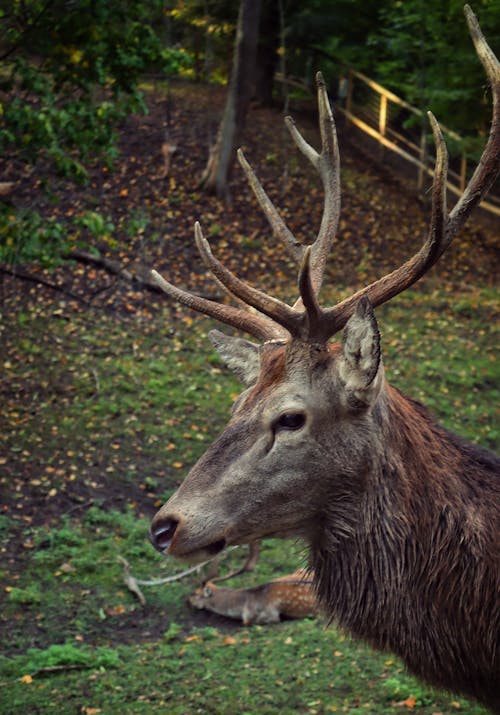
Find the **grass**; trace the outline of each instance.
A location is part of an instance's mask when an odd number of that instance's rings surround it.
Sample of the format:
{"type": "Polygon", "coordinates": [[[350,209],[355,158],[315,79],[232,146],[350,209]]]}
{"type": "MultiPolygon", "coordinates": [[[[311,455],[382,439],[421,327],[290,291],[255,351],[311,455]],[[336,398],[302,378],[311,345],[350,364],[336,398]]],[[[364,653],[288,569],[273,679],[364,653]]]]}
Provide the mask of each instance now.
{"type": "Polygon", "coordinates": [[[89,650],[75,654],[75,647],[65,646],[54,652],[31,653],[9,664],[9,674],[24,674],[9,687],[8,699],[0,700],[4,712],[36,712],[41,702],[47,703],[45,712],[64,715],[77,712],[128,713],[168,712],[177,715],[185,713],[210,713],[223,715],[293,713],[399,713],[414,709],[420,714],[465,712],[471,715],[478,715],[484,711],[463,701],[433,694],[403,672],[401,665],[390,657],[373,654],[331,629],[325,632],[323,625],[314,621],[300,621],[271,628],[261,627],[240,630],[230,637],[212,628],[203,628],[190,635],[167,633],[155,643],[94,650],[94,667],[89,667],[89,650]],[[27,675],[42,663],[52,663],[54,668],[61,660],[68,669],[36,675],[31,681],[27,675]],[[325,654],[329,652],[329,663],[325,664],[325,654]]]}
{"type": "MultiPolygon", "coordinates": [[[[448,695],[435,693],[407,675],[401,663],[389,654],[377,654],[317,620],[284,623],[277,627],[227,628],[201,626],[200,614],[191,614],[184,600],[201,578],[199,574],[162,587],[143,588],[148,601],[144,609],[124,585],[118,555],[127,559],[138,578],[162,577],[182,568],[156,554],[145,540],[149,519],[224,424],[239,386],[222,368],[207,344],[208,321],[184,315],[142,316],[132,324],[86,314],[66,319],[35,301],[9,313],[5,355],[4,412],[1,436],[6,474],[1,485],[7,497],[0,521],[2,552],[0,611],[5,655],[0,660],[0,711],[9,715],[24,713],[199,713],[229,714],[284,713],[399,713],[413,710],[419,714],[484,713],[480,707],[448,695]],[[170,325],[162,336],[159,326],[170,325]]],[[[389,379],[411,396],[433,408],[446,426],[490,448],[498,445],[500,434],[494,410],[500,396],[495,362],[494,293],[490,288],[466,289],[447,298],[430,284],[428,292],[409,292],[378,312],[389,379]]],[[[302,558],[300,544],[272,541],[265,543],[256,582],[296,569],[302,558]]],[[[242,561],[243,551],[235,551],[226,562],[227,569],[242,561]]]]}

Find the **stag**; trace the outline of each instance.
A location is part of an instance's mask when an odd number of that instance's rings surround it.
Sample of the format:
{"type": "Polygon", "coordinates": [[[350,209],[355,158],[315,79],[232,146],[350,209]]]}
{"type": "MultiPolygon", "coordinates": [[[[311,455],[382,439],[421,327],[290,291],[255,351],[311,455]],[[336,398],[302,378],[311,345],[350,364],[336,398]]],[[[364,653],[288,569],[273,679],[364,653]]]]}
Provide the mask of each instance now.
{"type": "Polygon", "coordinates": [[[310,247],[299,244],[281,218],[240,150],[238,159],[274,232],[297,260],[300,297],[292,307],[244,283],[216,260],[197,223],[194,236],[201,256],[218,283],[240,301],[238,306],[217,303],[176,288],[154,271],[155,280],[171,298],[255,337],[262,345],[213,331],[210,337],[224,361],[236,371],[247,387],[236,401],[227,427],[191,470],[182,485],[154,517],[149,535],[157,550],[187,560],[204,559],[221,551],[228,544],[247,543],[267,537],[302,537],[308,545],[317,594],[330,619],[373,646],[398,653],[411,671],[433,685],[470,696],[500,713],[500,459],[440,427],[426,409],[389,385],[384,377],[379,332],[373,309],[410,287],[434,265],[495,180],[500,164],[500,64],[485,40],[474,13],[466,5],[465,14],[475,48],[487,74],[493,95],[493,123],[481,160],[462,197],[449,213],[446,205],[447,151],[437,120],[429,113],[436,149],[430,228],[421,249],[400,267],[330,308],[320,307],[318,297],[329,249],[338,227],[340,206],[339,159],[335,126],[322,77],[317,75],[321,153],[316,152],[303,138],[290,118],[285,121],[297,146],[319,172],[325,191],[324,211],[317,238],[310,247]],[[329,342],[343,328],[342,342],[329,342]]]}

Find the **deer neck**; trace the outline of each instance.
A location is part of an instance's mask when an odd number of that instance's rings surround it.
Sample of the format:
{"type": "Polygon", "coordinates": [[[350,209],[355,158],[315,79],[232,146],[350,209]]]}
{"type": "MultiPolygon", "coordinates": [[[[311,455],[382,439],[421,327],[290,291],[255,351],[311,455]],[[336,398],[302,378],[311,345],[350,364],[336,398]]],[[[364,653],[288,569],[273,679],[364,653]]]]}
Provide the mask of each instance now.
{"type": "MultiPolygon", "coordinates": [[[[371,426],[372,438],[366,449],[364,462],[365,474],[358,479],[363,492],[345,496],[346,505],[334,496],[327,502],[319,530],[312,539],[312,543],[327,544],[329,553],[334,554],[341,551],[348,553],[364,544],[378,539],[384,542],[382,552],[392,547],[396,554],[401,553],[402,542],[410,538],[418,538],[420,533],[429,533],[446,513],[448,519],[462,519],[466,492],[470,490],[466,472],[473,468],[474,456],[467,453],[466,443],[448,432],[437,423],[424,407],[406,397],[386,383],[379,400],[373,410],[371,426]],[[343,511],[353,516],[343,525],[343,511]]],[[[480,450],[468,444],[472,453],[480,450]]],[[[473,527],[476,531],[481,525],[476,522],[473,527]]]]}
{"type": "MultiPolygon", "coordinates": [[[[339,537],[333,518],[325,513],[322,530],[312,542],[311,565],[315,572],[318,595],[334,621],[381,649],[391,649],[402,657],[413,671],[432,682],[433,663],[443,657],[443,643],[450,642],[450,634],[460,632],[462,641],[456,648],[474,652],[493,652],[497,633],[494,603],[484,604],[483,628],[473,627],[462,615],[471,612],[475,592],[498,593],[498,545],[495,541],[494,525],[499,516],[494,511],[495,470],[500,466],[496,457],[451,435],[434,421],[423,407],[388,386],[384,401],[375,418],[379,426],[381,450],[374,454],[367,478],[367,488],[358,506],[356,523],[339,537]],[[491,510],[486,519],[470,496],[478,477],[468,478],[479,468],[485,482],[491,479],[491,510]]],[[[450,688],[454,677],[464,669],[463,653],[447,654],[450,688]]],[[[476,667],[491,671],[491,662],[476,667]]],[[[469,663],[471,673],[476,666],[469,663]]]]}

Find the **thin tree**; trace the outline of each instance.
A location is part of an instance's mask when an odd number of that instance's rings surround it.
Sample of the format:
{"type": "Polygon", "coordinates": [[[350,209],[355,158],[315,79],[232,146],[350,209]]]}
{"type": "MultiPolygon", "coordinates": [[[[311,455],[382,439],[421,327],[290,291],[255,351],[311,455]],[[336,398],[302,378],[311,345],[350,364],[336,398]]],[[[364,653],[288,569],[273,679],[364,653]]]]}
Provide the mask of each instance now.
{"type": "Polygon", "coordinates": [[[210,193],[215,193],[218,198],[228,200],[228,179],[235,155],[235,150],[239,144],[251,95],[253,90],[255,78],[256,51],[260,14],[261,0],[241,0],[239,10],[231,76],[229,84],[225,108],[215,143],[211,149],[208,161],[199,184],[210,193]]]}

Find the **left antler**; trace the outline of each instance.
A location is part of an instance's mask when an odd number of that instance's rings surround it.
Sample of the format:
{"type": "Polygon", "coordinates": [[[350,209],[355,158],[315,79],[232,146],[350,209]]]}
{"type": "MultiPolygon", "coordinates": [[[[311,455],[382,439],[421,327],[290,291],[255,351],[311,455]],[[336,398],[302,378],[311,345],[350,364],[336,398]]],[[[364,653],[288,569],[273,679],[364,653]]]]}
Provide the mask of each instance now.
{"type": "Polygon", "coordinates": [[[270,200],[242,152],[238,152],[239,161],[275,235],[280,239],[300,266],[299,283],[300,298],[293,307],[250,286],[235,276],[214,257],[199,225],[195,226],[196,243],[203,260],[214,276],[230,294],[259,312],[257,313],[207,300],[176,288],[154,271],[152,275],[167,294],[184,304],[234,327],[244,330],[260,339],[281,339],[289,335],[307,342],[323,343],[345,326],[361,297],[366,295],[374,307],[382,304],[414,284],[433,266],[449,245],[475,206],[479,204],[495,180],[500,168],[500,64],[488,44],[470,7],[466,5],[464,10],[472,39],[491,85],[493,100],[493,114],[490,134],[479,163],[462,196],[449,214],[446,205],[446,187],[448,164],[447,149],[437,121],[429,111],[429,117],[436,146],[436,160],[433,179],[431,221],[427,238],[418,252],[400,267],[360,290],[331,308],[322,309],[317,299],[325,270],[328,254],[338,228],[340,208],[339,156],[335,126],[322,76],[317,74],[319,121],[322,143],[321,153],[316,152],[304,139],[290,117],[286,117],[286,123],[297,146],[317,170],[323,183],[325,195],[323,215],[318,235],[312,245],[304,246],[297,241],[270,200]]]}

